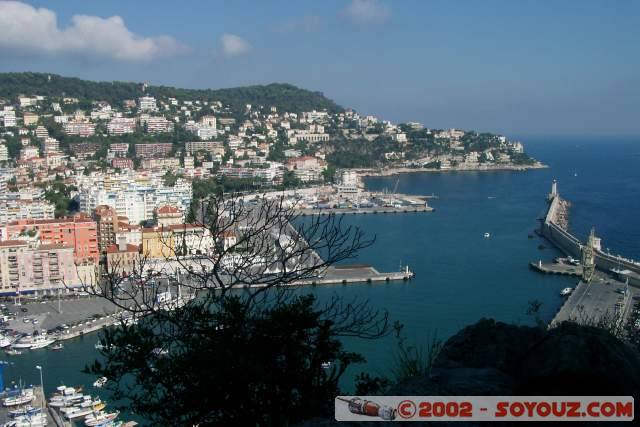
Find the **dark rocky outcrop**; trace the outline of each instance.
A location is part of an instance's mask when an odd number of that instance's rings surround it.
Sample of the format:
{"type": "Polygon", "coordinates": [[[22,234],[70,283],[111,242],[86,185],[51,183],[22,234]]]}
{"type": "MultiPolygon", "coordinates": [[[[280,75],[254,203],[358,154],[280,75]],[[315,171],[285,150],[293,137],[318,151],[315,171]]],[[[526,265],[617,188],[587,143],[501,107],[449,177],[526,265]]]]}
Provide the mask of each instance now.
{"type": "MultiPolygon", "coordinates": [[[[640,358],[637,351],[601,329],[569,323],[563,323],[550,330],[540,328],[512,325],[488,319],[484,319],[463,329],[446,342],[436,360],[429,376],[411,378],[393,386],[387,395],[591,395],[634,396],[636,404],[635,411],[637,415],[640,398],[640,358]]],[[[458,426],[462,423],[426,423],[440,426],[447,425],[458,426]]],[[[359,423],[355,425],[379,425],[381,423],[359,423]]],[[[504,426],[510,423],[501,422],[494,425],[504,426]]],[[[480,423],[467,423],[467,425],[480,425],[480,423]]],[[[573,422],[573,426],[583,424],[573,422]]],[[[608,425],[614,423],[597,423],[608,425]]]]}

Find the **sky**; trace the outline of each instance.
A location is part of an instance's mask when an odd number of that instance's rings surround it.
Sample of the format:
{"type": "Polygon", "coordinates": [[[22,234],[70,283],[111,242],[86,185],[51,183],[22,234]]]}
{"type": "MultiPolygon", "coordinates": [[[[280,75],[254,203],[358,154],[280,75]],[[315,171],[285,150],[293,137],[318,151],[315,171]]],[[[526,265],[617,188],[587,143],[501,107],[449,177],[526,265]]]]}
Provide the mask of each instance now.
{"type": "Polygon", "coordinates": [[[497,132],[512,136],[640,136],[640,0],[549,0],[527,1],[497,0],[439,0],[208,1],[122,0],[0,1],[0,71],[40,71],[95,80],[137,81],[191,88],[218,88],[277,82],[285,82],[321,92],[342,105],[395,122],[417,121],[434,128],[457,128],[497,132]]]}

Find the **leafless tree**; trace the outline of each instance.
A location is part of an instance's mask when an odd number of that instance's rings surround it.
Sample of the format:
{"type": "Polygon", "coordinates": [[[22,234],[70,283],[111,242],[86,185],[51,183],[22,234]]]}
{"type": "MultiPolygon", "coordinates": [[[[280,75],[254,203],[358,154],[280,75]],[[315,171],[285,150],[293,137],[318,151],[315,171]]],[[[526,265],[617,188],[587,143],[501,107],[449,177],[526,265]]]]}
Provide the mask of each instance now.
{"type": "Polygon", "coordinates": [[[244,289],[247,304],[255,303],[268,290],[277,287],[314,284],[322,281],[326,271],[337,263],[354,258],[359,251],[371,245],[375,239],[367,238],[359,228],[343,225],[342,217],[331,215],[300,218],[296,203],[282,196],[270,198],[258,197],[251,200],[242,196],[218,194],[200,203],[198,223],[157,227],[155,253],[151,253],[146,244],[133,263],[126,265],[124,259],[115,257],[102,263],[98,280],[94,283],[83,283],[83,291],[108,299],[120,308],[136,315],[145,315],[167,305],[162,296],[168,290],[167,283],[171,283],[172,296],[176,296],[179,283],[181,298],[185,300],[203,292],[211,292],[217,297],[223,297],[232,290],[244,289]]]}
{"type": "Polygon", "coordinates": [[[358,252],[374,243],[359,228],[345,225],[339,215],[300,217],[295,205],[283,197],[248,199],[220,194],[201,202],[197,224],[178,224],[154,229],[156,246],[146,241],[141,254],[107,258],[97,284],[85,284],[84,291],[108,299],[125,312],[120,328],[105,331],[102,340],[104,361],[91,366],[90,372],[110,378],[109,385],[119,398],[131,400],[134,409],[158,422],[176,425],[212,425],[233,419],[240,423],[282,425],[282,420],[299,420],[309,415],[326,414],[338,389],[339,379],[350,364],[363,361],[362,356],[343,350],[341,337],[375,339],[388,333],[388,314],[372,308],[365,300],[346,301],[337,296],[322,301],[294,290],[296,286],[320,283],[335,264],[355,258],[358,252]],[[247,408],[246,403],[256,392],[264,402],[247,408]],[[328,370],[320,366],[332,363],[328,370]]]}

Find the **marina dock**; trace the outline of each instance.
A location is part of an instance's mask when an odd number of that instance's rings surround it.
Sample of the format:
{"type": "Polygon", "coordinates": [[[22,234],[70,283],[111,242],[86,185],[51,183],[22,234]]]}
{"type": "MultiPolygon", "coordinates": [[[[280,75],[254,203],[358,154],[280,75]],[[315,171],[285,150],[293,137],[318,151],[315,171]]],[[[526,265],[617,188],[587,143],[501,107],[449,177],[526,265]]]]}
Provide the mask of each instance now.
{"type": "MultiPolygon", "coordinates": [[[[40,385],[33,385],[34,398],[31,404],[35,407],[42,407],[43,397],[43,391],[40,385]]],[[[47,426],[66,427],[68,426],[61,423],[61,420],[56,420],[55,414],[53,414],[45,407],[42,412],[47,418],[47,426]]],[[[3,425],[11,420],[9,415],[9,411],[13,410],[18,408],[20,406],[10,407],[5,407],[4,405],[0,405],[0,425],[3,425]]],[[[0,400],[4,398],[5,397],[0,397],[0,400]]]]}

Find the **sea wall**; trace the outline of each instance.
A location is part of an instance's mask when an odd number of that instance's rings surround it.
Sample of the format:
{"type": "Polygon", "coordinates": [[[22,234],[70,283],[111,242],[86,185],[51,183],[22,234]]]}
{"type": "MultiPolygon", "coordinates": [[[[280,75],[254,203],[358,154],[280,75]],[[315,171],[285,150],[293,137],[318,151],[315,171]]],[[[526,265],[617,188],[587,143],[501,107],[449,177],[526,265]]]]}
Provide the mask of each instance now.
{"type": "MultiPolygon", "coordinates": [[[[566,208],[561,198],[556,195],[551,198],[548,211],[541,228],[542,235],[565,254],[577,259],[581,259],[583,244],[578,239],[565,229],[558,224],[561,210],[566,208]]],[[[628,270],[634,274],[628,275],[629,283],[636,286],[640,286],[640,263],[622,257],[609,254],[595,248],[594,253],[594,259],[596,266],[599,270],[609,272],[613,269],[622,270],[628,270]]]]}
{"type": "Polygon", "coordinates": [[[582,251],[582,245],[579,240],[566,230],[559,226],[556,222],[556,216],[561,208],[560,203],[561,199],[556,196],[550,202],[548,211],[541,228],[542,234],[546,238],[565,254],[580,260],[582,251]]]}

